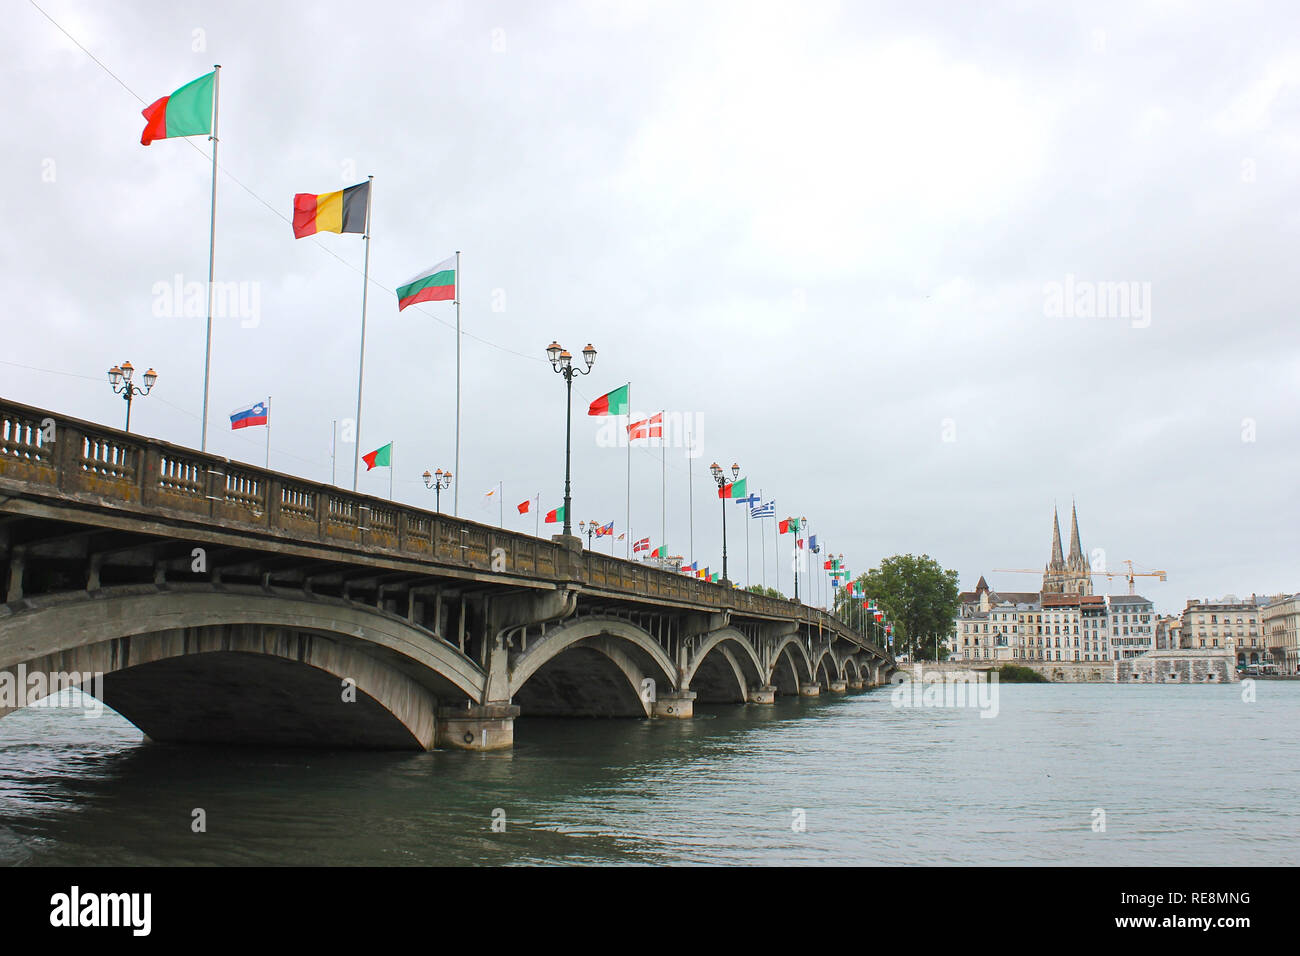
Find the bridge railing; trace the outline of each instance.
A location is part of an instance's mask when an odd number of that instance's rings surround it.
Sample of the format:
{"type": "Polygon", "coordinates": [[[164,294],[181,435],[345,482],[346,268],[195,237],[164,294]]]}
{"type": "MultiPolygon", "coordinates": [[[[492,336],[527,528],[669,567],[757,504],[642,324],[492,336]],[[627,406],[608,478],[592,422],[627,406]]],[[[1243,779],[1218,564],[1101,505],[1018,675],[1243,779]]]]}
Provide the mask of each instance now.
{"type": "Polygon", "coordinates": [[[803,621],[884,653],[866,638],[826,612],[794,602],[727,587],[647,565],[589,551],[575,553],[561,543],[440,514],[289,475],[0,399],[0,483],[103,507],[124,508],[162,518],[189,520],[259,536],[332,545],[441,565],[492,572],[495,555],[504,557],[509,573],[560,582],[577,579],[587,586],[779,620],[803,621]]]}

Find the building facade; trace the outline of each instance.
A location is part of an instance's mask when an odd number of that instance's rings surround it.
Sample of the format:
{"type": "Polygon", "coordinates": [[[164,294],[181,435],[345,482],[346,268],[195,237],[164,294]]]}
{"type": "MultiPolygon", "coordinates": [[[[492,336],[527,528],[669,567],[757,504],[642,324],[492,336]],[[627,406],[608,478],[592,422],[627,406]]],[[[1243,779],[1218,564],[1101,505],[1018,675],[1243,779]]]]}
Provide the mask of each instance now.
{"type": "Polygon", "coordinates": [[[1190,599],[1183,611],[1179,633],[1181,649],[1229,649],[1234,652],[1238,666],[1271,662],[1261,622],[1262,601],[1253,594],[1249,600],[1242,601],[1232,594],[1214,601],[1190,599]]]}
{"type": "Polygon", "coordinates": [[[1300,674],[1300,593],[1290,595],[1281,595],[1270,600],[1261,610],[1261,628],[1267,648],[1273,663],[1277,665],[1279,673],[1291,675],[1300,674]]]}

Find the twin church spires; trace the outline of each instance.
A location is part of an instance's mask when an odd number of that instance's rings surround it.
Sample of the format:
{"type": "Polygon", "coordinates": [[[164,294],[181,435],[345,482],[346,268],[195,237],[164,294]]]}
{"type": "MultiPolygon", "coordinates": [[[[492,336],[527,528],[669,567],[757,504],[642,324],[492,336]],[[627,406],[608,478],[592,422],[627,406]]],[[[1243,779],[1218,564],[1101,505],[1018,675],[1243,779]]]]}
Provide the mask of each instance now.
{"type": "Polygon", "coordinates": [[[1089,595],[1093,593],[1089,562],[1082,552],[1077,521],[1077,509],[1072,502],[1072,523],[1069,559],[1063,556],[1058,514],[1054,508],[1052,554],[1044,572],[1042,587],[1042,593],[1089,595]]]}

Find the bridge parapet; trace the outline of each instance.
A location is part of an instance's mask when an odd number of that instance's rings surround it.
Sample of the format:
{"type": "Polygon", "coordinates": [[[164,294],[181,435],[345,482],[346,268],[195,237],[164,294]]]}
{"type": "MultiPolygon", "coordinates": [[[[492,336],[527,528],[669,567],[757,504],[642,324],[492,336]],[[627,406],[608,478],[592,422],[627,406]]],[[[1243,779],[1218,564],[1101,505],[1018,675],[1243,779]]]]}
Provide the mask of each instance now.
{"type": "Polygon", "coordinates": [[[17,403],[0,399],[0,492],[22,500],[5,508],[48,517],[70,511],[135,517],[177,537],[197,529],[318,546],[365,556],[385,555],[440,570],[525,579],[622,598],[630,597],[678,607],[791,623],[817,635],[850,641],[884,661],[891,660],[885,651],[829,613],[792,601],[756,594],[591,551],[574,552],[559,543],[369,496],[17,403]]]}

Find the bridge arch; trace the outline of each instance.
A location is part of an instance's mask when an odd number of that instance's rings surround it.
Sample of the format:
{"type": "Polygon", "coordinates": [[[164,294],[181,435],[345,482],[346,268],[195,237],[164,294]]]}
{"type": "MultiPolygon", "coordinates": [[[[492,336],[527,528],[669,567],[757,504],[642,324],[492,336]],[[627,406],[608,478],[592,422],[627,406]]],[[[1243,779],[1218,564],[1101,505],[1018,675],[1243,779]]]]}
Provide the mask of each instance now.
{"type": "Polygon", "coordinates": [[[831,681],[842,680],[842,668],[833,651],[828,646],[817,658],[813,667],[816,682],[824,688],[828,688],[831,681]]]}
{"type": "Polygon", "coordinates": [[[642,692],[645,680],[653,680],[656,695],[677,690],[676,667],[653,635],[625,619],[609,615],[589,615],[568,620],[559,626],[548,628],[544,636],[531,642],[511,660],[509,683],[510,697],[520,706],[522,715],[588,716],[650,716],[653,699],[642,692]]]}
{"type": "Polygon", "coordinates": [[[163,588],[141,585],[39,597],[0,613],[0,671],[71,675],[103,675],[102,681],[83,686],[156,741],[398,749],[432,748],[438,703],[481,700],[484,677],[473,661],[429,632],[387,612],[337,599],[253,588],[188,585],[163,588]]]}
{"type": "Polygon", "coordinates": [[[813,664],[804,644],[797,635],[791,634],[781,640],[774,648],[768,673],[767,683],[774,685],[780,695],[798,696],[800,684],[813,683],[813,664]]]}
{"type": "Polygon", "coordinates": [[[695,691],[701,703],[721,703],[744,702],[748,700],[750,690],[767,683],[767,672],[750,640],[736,628],[726,627],[707,634],[693,653],[690,666],[686,668],[682,682],[683,687],[695,691]]]}
{"type": "Polygon", "coordinates": [[[843,662],[842,672],[845,679],[849,679],[857,681],[862,680],[862,673],[855,655],[849,655],[843,662]]]}

